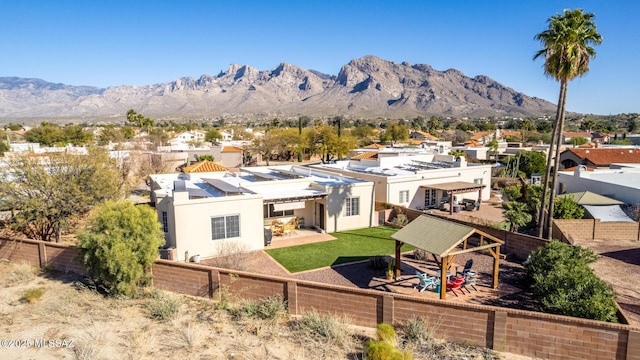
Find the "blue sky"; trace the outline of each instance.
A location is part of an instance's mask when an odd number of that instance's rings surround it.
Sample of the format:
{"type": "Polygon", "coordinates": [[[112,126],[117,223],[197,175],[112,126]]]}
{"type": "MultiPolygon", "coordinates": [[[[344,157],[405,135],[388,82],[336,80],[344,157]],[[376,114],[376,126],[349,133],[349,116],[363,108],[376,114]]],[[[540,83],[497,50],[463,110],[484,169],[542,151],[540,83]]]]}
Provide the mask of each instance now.
{"type": "Polygon", "coordinates": [[[570,82],[568,90],[567,110],[606,115],[627,112],[640,112],[640,29],[640,0],[585,1],[516,1],[488,0],[466,1],[306,1],[116,1],[28,1],[9,0],[0,2],[0,75],[36,78],[68,84],[97,86],[144,85],[171,81],[182,76],[198,77],[203,74],[215,75],[233,63],[269,70],[283,62],[336,75],[341,66],[365,55],[374,55],[391,61],[429,64],[438,70],[457,69],[469,76],[486,75],[518,91],[557,103],[558,82],[543,76],[542,60],[532,61],[532,55],[541,48],[533,36],[546,28],[546,19],[566,8],[582,8],[595,14],[598,28],[604,39],[587,75],[570,82]]]}

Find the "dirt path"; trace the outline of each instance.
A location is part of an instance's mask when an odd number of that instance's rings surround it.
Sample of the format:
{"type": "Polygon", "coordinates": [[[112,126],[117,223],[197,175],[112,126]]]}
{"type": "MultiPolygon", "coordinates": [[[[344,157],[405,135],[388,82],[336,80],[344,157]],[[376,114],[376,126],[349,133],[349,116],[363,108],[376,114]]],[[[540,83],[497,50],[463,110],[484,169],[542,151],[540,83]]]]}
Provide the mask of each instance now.
{"type": "Polygon", "coordinates": [[[636,241],[610,241],[588,240],[576,240],[575,244],[589,248],[600,256],[597,262],[591,266],[598,276],[613,287],[614,291],[618,294],[618,302],[635,326],[640,325],[640,280],[637,278],[640,273],[640,242],[636,241]]]}

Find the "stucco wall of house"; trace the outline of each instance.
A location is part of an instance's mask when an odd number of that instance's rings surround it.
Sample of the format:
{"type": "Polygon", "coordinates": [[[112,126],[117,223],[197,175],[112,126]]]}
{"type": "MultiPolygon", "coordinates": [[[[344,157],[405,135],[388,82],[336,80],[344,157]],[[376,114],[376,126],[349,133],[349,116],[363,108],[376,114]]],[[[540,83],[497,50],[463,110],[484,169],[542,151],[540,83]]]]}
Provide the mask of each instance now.
{"type": "Polygon", "coordinates": [[[374,215],[373,184],[369,182],[364,182],[347,185],[324,187],[328,194],[327,198],[318,202],[324,204],[326,213],[325,222],[325,231],[332,232],[349,230],[370,227],[378,223],[373,221],[374,215]],[[347,216],[347,207],[346,203],[348,198],[359,197],[359,215],[347,216]]]}
{"type": "Polygon", "coordinates": [[[219,251],[225,247],[232,246],[238,246],[238,250],[261,250],[264,246],[264,232],[261,220],[263,216],[262,197],[258,195],[241,195],[224,197],[189,200],[187,192],[174,192],[173,206],[175,225],[169,229],[175,231],[175,235],[170,237],[175,239],[176,251],[179,260],[183,260],[187,251],[189,256],[200,255],[202,259],[219,255],[219,251]],[[240,236],[221,240],[212,240],[211,217],[234,215],[240,215],[240,236]]]}
{"type": "Polygon", "coordinates": [[[574,173],[567,173],[559,172],[558,177],[559,189],[558,193],[569,193],[585,191],[589,191],[621,201],[631,205],[635,205],[640,203],[640,189],[613,183],[604,182],[584,177],[574,176],[574,173]]]}

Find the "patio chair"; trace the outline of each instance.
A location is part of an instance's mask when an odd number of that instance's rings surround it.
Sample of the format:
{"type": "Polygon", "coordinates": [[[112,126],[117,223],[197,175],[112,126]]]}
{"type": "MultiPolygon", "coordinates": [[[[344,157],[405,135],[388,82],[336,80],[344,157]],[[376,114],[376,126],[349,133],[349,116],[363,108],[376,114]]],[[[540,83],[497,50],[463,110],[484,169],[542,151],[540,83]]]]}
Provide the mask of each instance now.
{"type": "Polygon", "coordinates": [[[473,264],[473,259],[469,259],[465,264],[463,269],[461,270],[458,269],[461,267],[456,267],[456,276],[459,275],[466,276],[466,273],[470,272],[472,268],[473,264]]]}
{"type": "Polygon", "coordinates": [[[464,289],[466,289],[470,294],[470,290],[466,286],[471,286],[476,292],[477,290],[475,286],[476,286],[476,279],[477,275],[476,272],[472,271],[468,271],[465,276],[465,279],[463,285],[462,285],[464,289]]]}
{"type": "Polygon", "coordinates": [[[421,287],[419,291],[419,292],[423,292],[426,289],[431,286],[435,286],[436,284],[436,278],[434,277],[430,277],[425,273],[420,273],[422,272],[416,270],[416,274],[419,280],[419,284],[414,287],[415,288],[421,287]]]}
{"type": "Polygon", "coordinates": [[[447,289],[447,291],[451,291],[457,298],[459,296],[458,295],[455,290],[459,290],[463,295],[465,294],[463,290],[462,291],[462,286],[464,282],[464,277],[458,277],[451,280],[447,281],[446,285],[447,289]]]}

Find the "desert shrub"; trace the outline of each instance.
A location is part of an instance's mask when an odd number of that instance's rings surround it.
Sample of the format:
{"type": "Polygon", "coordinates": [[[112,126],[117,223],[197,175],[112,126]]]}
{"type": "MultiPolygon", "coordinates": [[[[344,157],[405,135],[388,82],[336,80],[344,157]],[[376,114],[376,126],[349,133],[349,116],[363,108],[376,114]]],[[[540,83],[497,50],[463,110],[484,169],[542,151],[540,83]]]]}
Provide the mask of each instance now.
{"type": "Polygon", "coordinates": [[[434,339],[435,332],[439,326],[438,324],[432,325],[426,320],[417,316],[413,316],[408,319],[403,328],[404,336],[407,342],[414,343],[428,342],[434,339]]]}
{"type": "Polygon", "coordinates": [[[149,285],[151,274],[148,270],[159,256],[158,248],[164,244],[164,236],[155,211],[151,207],[144,205],[135,206],[132,202],[122,201],[120,202],[108,202],[95,208],[89,218],[87,227],[78,234],[78,242],[77,249],[91,277],[99,284],[105,287],[111,295],[120,295],[129,296],[136,295],[141,286],[149,285]]]}
{"type": "Polygon", "coordinates": [[[38,288],[32,288],[26,291],[22,297],[22,300],[27,302],[30,303],[34,303],[40,300],[43,295],[44,295],[45,289],[41,287],[36,287],[38,288]]]}
{"type": "Polygon", "coordinates": [[[267,319],[276,319],[287,313],[286,302],[278,295],[261,300],[250,300],[241,302],[238,307],[232,313],[234,316],[242,318],[267,319]]]}
{"type": "Polygon", "coordinates": [[[380,255],[376,255],[371,257],[370,257],[368,261],[369,267],[375,270],[382,270],[386,268],[387,268],[387,263],[386,256],[380,255]]]}
{"type": "Polygon", "coordinates": [[[165,321],[170,320],[176,317],[180,310],[181,304],[180,300],[161,291],[157,290],[153,290],[150,296],[146,299],[145,304],[146,309],[150,317],[160,321],[165,321]]]}
{"type": "Polygon", "coordinates": [[[559,219],[581,219],[584,215],[585,209],[581,206],[576,203],[571,197],[567,196],[561,196],[555,199],[554,206],[554,218],[559,219]]]}
{"type": "Polygon", "coordinates": [[[615,303],[615,294],[612,288],[597,277],[589,265],[596,261],[597,257],[591,250],[577,246],[573,246],[557,241],[552,241],[547,245],[532,252],[530,261],[525,267],[527,278],[534,297],[540,304],[544,311],[557,314],[613,322],[617,321],[617,307],[615,303]]]}
{"type": "Polygon", "coordinates": [[[397,214],[396,217],[391,220],[391,222],[394,226],[398,227],[402,227],[408,224],[408,219],[406,215],[404,214],[397,214]]]}
{"type": "Polygon", "coordinates": [[[246,243],[235,241],[226,241],[219,244],[217,248],[217,257],[211,260],[211,265],[222,268],[240,271],[246,271],[248,262],[247,261],[248,246],[246,243]]]}
{"type": "Polygon", "coordinates": [[[26,263],[13,263],[7,268],[9,269],[3,271],[3,275],[0,281],[2,283],[6,286],[12,286],[27,282],[33,279],[39,271],[38,269],[26,263]]]}
{"type": "Polygon", "coordinates": [[[349,337],[349,333],[346,326],[343,321],[335,316],[320,313],[314,310],[301,314],[303,315],[299,319],[293,322],[293,327],[311,336],[333,343],[342,344],[347,344],[349,337]]]}
{"type": "Polygon", "coordinates": [[[376,328],[377,340],[369,340],[366,351],[367,359],[372,360],[412,360],[413,358],[412,354],[406,351],[402,351],[396,347],[396,333],[393,327],[388,324],[380,323],[376,328]]]}
{"type": "Polygon", "coordinates": [[[511,201],[518,201],[522,196],[521,186],[517,185],[510,185],[512,186],[507,186],[503,188],[502,193],[511,201]]]}

